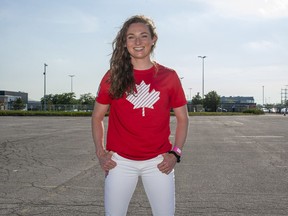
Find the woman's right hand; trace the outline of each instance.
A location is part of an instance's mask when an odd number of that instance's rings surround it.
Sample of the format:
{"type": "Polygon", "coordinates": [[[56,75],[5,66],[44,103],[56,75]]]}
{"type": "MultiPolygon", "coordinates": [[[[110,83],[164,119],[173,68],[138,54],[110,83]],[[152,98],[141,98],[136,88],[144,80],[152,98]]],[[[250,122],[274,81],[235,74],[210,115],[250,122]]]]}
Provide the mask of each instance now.
{"type": "Polygon", "coordinates": [[[112,156],[114,152],[110,151],[106,151],[108,152],[105,152],[99,156],[98,157],[99,162],[102,169],[106,172],[107,172],[112,169],[117,165],[115,161],[112,160],[112,156]]]}

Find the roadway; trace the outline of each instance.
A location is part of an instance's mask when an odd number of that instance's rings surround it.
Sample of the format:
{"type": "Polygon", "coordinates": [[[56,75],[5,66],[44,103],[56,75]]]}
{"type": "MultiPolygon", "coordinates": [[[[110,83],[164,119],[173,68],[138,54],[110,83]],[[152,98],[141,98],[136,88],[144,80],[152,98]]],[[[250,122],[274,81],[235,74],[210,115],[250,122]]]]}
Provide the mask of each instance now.
{"type": "MultiPolygon", "coordinates": [[[[190,128],[181,163],[176,166],[176,216],[204,215],[209,216],[241,216],[249,215],[258,216],[288,215],[288,117],[281,115],[262,115],[260,116],[198,116],[190,117],[190,128]]],[[[95,156],[90,127],[90,117],[0,117],[0,215],[11,216],[29,216],[33,215],[50,216],[93,216],[104,215],[103,196],[103,189],[104,175],[100,168],[95,156]]],[[[151,210],[140,180],[138,186],[132,199],[129,208],[128,216],[146,216],[151,215],[151,210]]],[[[175,127],[175,118],[171,116],[171,127],[173,132],[175,127]]]]}

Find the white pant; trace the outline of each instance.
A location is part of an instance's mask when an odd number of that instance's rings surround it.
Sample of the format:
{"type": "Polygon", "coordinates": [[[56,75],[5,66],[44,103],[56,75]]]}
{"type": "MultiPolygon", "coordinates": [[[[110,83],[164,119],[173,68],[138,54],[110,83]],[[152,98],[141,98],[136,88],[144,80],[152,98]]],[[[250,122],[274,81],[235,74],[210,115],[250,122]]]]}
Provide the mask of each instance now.
{"type": "Polygon", "coordinates": [[[129,204],[136,187],[138,181],[138,177],[141,176],[144,188],[148,198],[154,216],[174,216],[175,208],[175,189],[174,170],[169,174],[163,174],[156,166],[163,161],[163,156],[161,155],[149,160],[141,161],[130,160],[122,157],[115,152],[111,158],[117,163],[117,166],[111,170],[105,180],[105,216],[126,216],[129,204]]]}

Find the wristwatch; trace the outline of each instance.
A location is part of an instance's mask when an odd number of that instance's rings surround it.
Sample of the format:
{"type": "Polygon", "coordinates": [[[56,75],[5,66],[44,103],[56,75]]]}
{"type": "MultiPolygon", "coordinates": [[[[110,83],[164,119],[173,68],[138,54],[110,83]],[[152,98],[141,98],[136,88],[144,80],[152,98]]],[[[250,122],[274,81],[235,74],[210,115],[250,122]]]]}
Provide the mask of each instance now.
{"type": "Polygon", "coordinates": [[[170,154],[173,154],[176,158],[177,159],[177,163],[179,163],[181,160],[181,156],[176,153],[176,152],[172,150],[172,151],[167,152],[170,154]]]}

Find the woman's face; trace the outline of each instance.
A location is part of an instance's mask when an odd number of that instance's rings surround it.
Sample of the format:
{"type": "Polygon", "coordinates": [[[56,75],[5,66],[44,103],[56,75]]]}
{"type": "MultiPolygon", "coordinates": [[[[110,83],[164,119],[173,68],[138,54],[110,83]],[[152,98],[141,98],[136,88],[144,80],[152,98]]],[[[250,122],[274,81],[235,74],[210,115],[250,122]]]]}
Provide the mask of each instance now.
{"type": "Polygon", "coordinates": [[[126,40],[126,46],[131,56],[131,58],[138,59],[144,59],[149,58],[150,60],[150,56],[151,48],[156,41],[157,39],[156,37],[152,38],[149,29],[145,24],[141,23],[134,23],[129,26],[129,27],[127,31],[126,40]]]}

